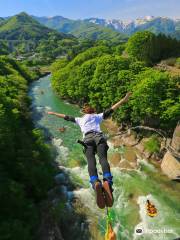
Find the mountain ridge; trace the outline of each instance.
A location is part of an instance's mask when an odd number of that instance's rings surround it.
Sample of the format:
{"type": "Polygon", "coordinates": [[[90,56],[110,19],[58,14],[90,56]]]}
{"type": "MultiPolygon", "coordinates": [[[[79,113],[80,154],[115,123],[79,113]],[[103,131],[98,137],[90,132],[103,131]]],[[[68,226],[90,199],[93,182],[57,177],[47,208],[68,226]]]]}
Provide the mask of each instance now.
{"type": "Polygon", "coordinates": [[[59,33],[54,30],[49,28],[44,25],[41,24],[33,18],[26,13],[22,12],[18,14],[11,17],[9,17],[2,21],[0,25],[0,39],[9,40],[26,40],[33,39],[38,40],[43,38],[44,39],[48,39],[49,35],[54,34],[56,37],[61,38],[66,37],[66,36],[70,37],[70,35],[67,35],[63,33],[59,33]]]}
{"type": "Polygon", "coordinates": [[[87,31],[91,26],[90,24],[103,27],[107,30],[107,28],[120,33],[122,34],[129,35],[129,36],[138,31],[148,30],[156,34],[160,34],[161,33],[167,35],[174,36],[172,37],[180,35],[180,19],[173,19],[166,17],[159,17],[147,16],[144,18],[140,18],[133,20],[121,20],[113,19],[93,18],[89,18],[82,20],[72,20],[61,16],[49,17],[38,17],[32,16],[41,23],[47,26],[66,33],[71,33],[76,35],[77,37],[76,32],[77,31],[78,32],[80,28],[82,34],[83,31],[87,31]]]}
{"type": "Polygon", "coordinates": [[[130,35],[137,31],[142,30],[149,30],[150,27],[154,28],[150,30],[155,33],[159,33],[170,34],[176,31],[176,27],[180,24],[180,19],[173,19],[166,17],[159,17],[147,16],[144,18],[140,18],[133,20],[125,20],[111,19],[107,19],[91,18],[85,19],[85,21],[90,22],[92,22],[96,24],[108,27],[117,31],[122,32],[126,34],[130,34],[130,35]]]}
{"type": "Polygon", "coordinates": [[[50,28],[52,28],[60,32],[67,33],[74,35],[75,37],[82,38],[88,38],[94,40],[105,40],[103,39],[110,40],[123,40],[127,39],[127,36],[112,29],[82,20],[72,20],[61,16],[49,17],[43,17],[31,16],[35,19],[46,26],[50,28]]]}
{"type": "MultiPolygon", "coordinates": [[[[41,29],[38,34],[41,35],[41,32],[46,32],[45,36],[47,36],[47,32],[53,29],[57,31],[61,34],[69,34],[79,38],[88,38],[94,40],[111,40],[115,41],[123,40],[127,40],[128,36],[129,36],[138,31],[144,31],[144,30],[152,32],[156,34],[160,34],[161,33],[170,36],[174,38],[180,39],[180,19],[173,19],[166,17],[159,17],[147,16],[143,18],[138,18],[134,20],[102,19],[104,18],[89,18],[82,20],[74,20],[66,18],[62,16],[53,16],[49,17],[43,16],[44,17],[31,16],[24,12],[23,12],[12,17],[0,18],[0,38],[2,38],[2,33],[5,39],[5,35],[11,35],[11,39],[13,34],[12,32],[11,34],[7,25],[7,21],[12,21],[13,18],[17,18],[18,16],[22,18],[31,18],[36,21],[31,23],[36,26],[38,21],[41,25],[37,26],[41,29]],[[3,34],[3,30],[6,32],[3,34]]],[[[33,31],[32,25],[30,30],[28,31],[33,31]]],[[[25,24],[22,20],[22,25],[25,24]]],[[[21,34],[21,31],[18,33],[21,34]]],[[[15,31],[11,29],[10,30],[15,31]]]]}

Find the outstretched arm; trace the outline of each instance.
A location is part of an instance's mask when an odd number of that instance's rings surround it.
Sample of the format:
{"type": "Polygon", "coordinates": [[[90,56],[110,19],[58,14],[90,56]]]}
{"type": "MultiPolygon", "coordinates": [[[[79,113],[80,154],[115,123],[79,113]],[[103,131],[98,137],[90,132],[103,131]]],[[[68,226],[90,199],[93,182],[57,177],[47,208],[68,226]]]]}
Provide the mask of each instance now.
{"type": "Polygon", "coordinates": [[[120,106],[128,101],[130,96],[131,96],[132,93],[130,92],[128,92],[124,98],[123,98],[118,102],[111,107],[111,108],[113,111],[120,107],[120,106]]]}
{"type": "Polygon", "coordinates": [[[132,93],[128,92],[125,97],[115,104],[109,109],[105,110],[103,113],[103,119],[107,119],[108,118],[113,114],[114,110],[115,110],[123,104],[127,102],[131,94],[132,93]]]}
{"type": "Polygon", "coordinates": [[[65,117],[65,114],[55,113],[57,112],[46,112],[50,115],[54,115],[58,117],[63,118],[65,117]]]}
{"type": "Polygon", "coordinates": [[[74,117],[59,113],[53,112],[46,112],[50,115],[54,115],[58,117],[62,118],[67,121],[70,121],[75,123],[76,121],[74,117]]]}

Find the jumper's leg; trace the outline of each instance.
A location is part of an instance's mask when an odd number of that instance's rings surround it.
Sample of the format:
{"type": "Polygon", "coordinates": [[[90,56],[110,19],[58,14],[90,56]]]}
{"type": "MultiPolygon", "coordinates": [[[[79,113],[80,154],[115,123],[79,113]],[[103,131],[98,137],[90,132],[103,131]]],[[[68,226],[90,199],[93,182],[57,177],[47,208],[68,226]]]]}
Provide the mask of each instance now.
{"type": "Polygon", "coordinates": [[[104,207],[105,209],[105,201],[103,193],[102,184],[100,180],[99,181],[97,172],[96,163],[96,157],[95,159],[96,148],[95,144],[91,143],[86,143],[87,147],[86,145],[85,153],[88,163],[88,170],[90,177],[90,181],[94,190],[95,190],[96,198],[96,202],[99,208],[103,209],[104,207]]]}

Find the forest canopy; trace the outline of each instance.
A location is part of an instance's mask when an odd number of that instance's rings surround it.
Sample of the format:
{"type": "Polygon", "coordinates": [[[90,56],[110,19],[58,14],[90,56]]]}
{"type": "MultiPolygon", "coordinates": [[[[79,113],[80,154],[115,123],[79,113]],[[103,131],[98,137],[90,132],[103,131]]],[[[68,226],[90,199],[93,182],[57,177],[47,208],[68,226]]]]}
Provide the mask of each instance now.
{"type": "Polygon", "coordinates": [[[126,45],[126,52],[118,51],[121,47],[103,46],[99,46],[93,47],[77,55],[73,60],[69,61],[65,58],[57,61],[52,65],[52,84],[54,89],[60,96],[73,102],[77,102],[81,105],[88,101],[92,106],[96,107],[97,111],[101,111],[109,107],[124,96],[127,91],[132,91],[132,95],[131,100],[127,104],[123,106],[114,114],[114,118],[119,122],[124,122],[132,124],[146,124],[150,126],[173,129],[177,123],[180,112],[179,93],[178,95],[180,77],[173,77],[169,74],[151,67],[152,63],[170,56],[175,56],[179,50],[177,52],[177,45],[179,46],[180,42],[161,35],[157,36],[148,32],[140,32],[135,34],[131,37],[126,45]],[[155,46],[155,42],[162,46],[157,53],[153,49],[155,46]],[[168,55],[163,51],[164,47],[168,49],[168,55]]]}

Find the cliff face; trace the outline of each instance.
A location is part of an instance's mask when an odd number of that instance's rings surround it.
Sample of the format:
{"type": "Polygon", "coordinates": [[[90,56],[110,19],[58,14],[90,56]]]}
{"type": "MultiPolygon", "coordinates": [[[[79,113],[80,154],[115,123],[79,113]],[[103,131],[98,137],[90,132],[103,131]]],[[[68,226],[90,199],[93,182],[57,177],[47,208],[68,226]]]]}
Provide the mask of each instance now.
{"type": "Polygon", "coordinates": [[[180,155],[180,124],[178,124],[174,132],[170,148],[170,150],[168,150],[164,156],[161,164],[161,168],[162,170],[169,178],[173,179],[177,179],[180,175],[180,158],[177,156],[180,155]]]}
{"type": "Polygon", "coordinates": [[[176,150],[176,152],[180,153],[180,123],[179,123],[176,128],[174,132],[171,146],[176,150]]]}

